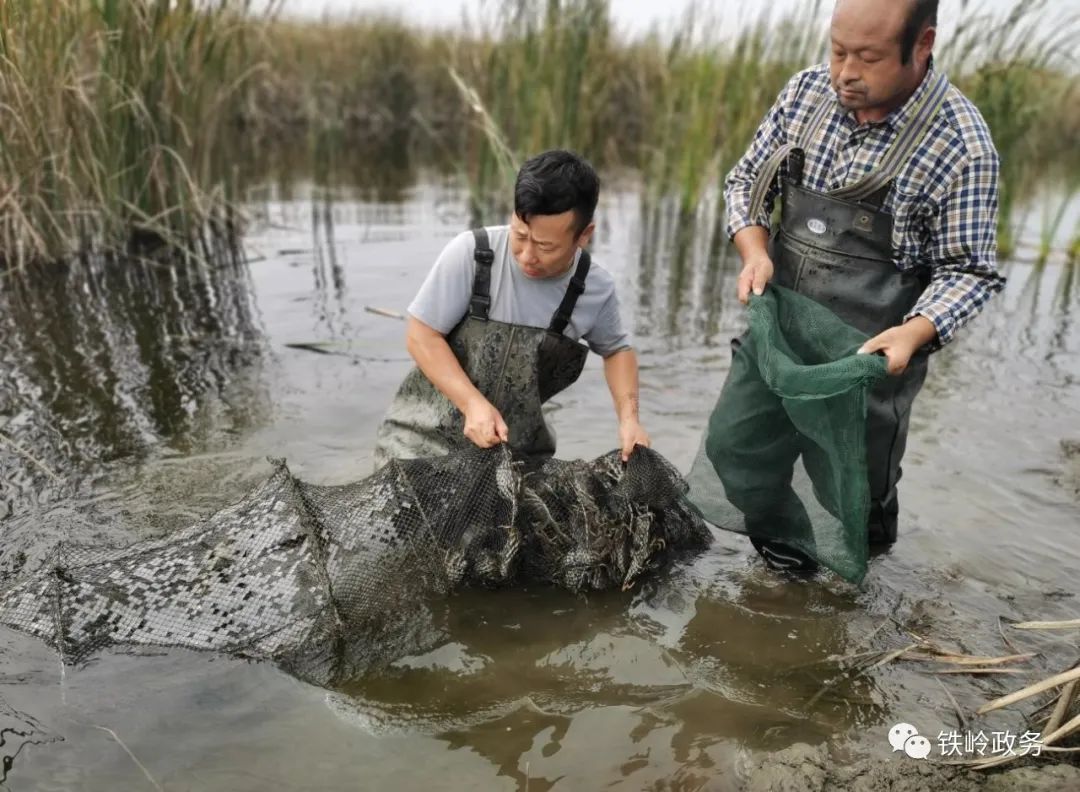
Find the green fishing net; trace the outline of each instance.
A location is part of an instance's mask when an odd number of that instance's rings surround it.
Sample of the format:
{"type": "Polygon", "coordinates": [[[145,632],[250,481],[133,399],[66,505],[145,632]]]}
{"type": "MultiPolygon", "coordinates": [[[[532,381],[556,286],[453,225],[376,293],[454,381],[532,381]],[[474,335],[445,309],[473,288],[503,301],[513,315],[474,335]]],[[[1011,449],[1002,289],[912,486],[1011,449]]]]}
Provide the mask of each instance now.
{"type": "Polygon", "coordinates": [[[770,285],[762,295],[750,297],[748,333],[736,343],[732,366],[712,414],[688,479],[690,500],[711,524],[760,539],[779,541],[803,553],[848,580],[857,583],[864,577],[868,561],[867,525],[870,503],[866,448],[867,396],[874,385],[887,376],[886,360],[879,355],[855,354],[868,337],[845,323],[823,305],[785,288],[770,285]]]}

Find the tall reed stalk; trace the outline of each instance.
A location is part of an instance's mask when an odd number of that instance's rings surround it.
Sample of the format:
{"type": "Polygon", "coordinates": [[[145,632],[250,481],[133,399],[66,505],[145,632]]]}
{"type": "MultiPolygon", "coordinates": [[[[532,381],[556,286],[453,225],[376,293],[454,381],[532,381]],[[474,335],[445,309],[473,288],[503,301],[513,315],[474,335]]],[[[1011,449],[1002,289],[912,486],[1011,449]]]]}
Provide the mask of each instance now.
{"type": "Polygon", "coordinates": [[[667,47],[664,63],[657,69],[658,81],[651,96],[646,137],[637,163],[645,175],[653,197],[673,193],[679,197],[680,214],[689,215],[698,206],[706,189],[729,171],[747,147],[760,120],[791,74],[821,58],[824,36],[808,34],[821,6],[815,1],[793,16],[775,18],[766,10],[732,39],[719,39],[713,31],[723,28],[722,20],[706,16],[689,16],[667,47]]]}
{"type": "Polygon", "coordinates": [[[260,70],[249,49],[249,0],[8,0],[0,5],[0,104],[4,131],[0,138],[0,260],[11,266],[100,249],[120,249],[135,241],[163,240],[191,247],[214,222],[211,233],[228,234],[227,200],[231,195],[229,145],[233,138],[234,104],[247,81],[260,70]]]}
{"type": "Polygon", "coordinates": [[[470,185],[475,219],[491,210],[502,210],[517,166],[523,158],[544,148],[561,147],[577,149],[600,161],[608,148],[616,145],[620,137],[613,99],[617,88],[611,83],[614,54],[608,0],[503,0],[490,30],[472,28],[451,55],[451,71],[467,112],[461,150],[456,158],[470,185]]]}
{"type": "Polygon", "coordinates": [[[983,14],[972,8],[955,35],[942,49],[942,61],[949,74],[984,115],[1001,158],[999,222],[999,248],[1006,257],[1015,249],[1018,230],[1015,224],[1019,204],[1032,198],[1038,187],[1047,179],[1058,180],[1065,172],[1080,170],[1080,162],[1069,141],[1080,135],[1080,116],[1075,109],[1080,92],[1077,87],[1075,53],[1080,39],[1077,14],[1070,15],[1055,26],[1047,26],[1046,19],[1052,9],[1046,0],[1020,0],[1002,17],[983,14]]]}
{"type": "MultiPolygon", "coordinates": [[[[232,234],[228,211],[248,179],[265,180],[300,161],[319,183],[368,185],[391,197],[424,165],[455,172],[471,187],[475,220],[499,215],[505,208],[513,172],[525,156],[557,145],[581,151],[608,174],[632,173],[652,203],[674,201],[688,224],[748,144],[757,125],[790,74],[821,59],[827,31],[822,0],[782,19],[764,12],[744,25],[698,12],[688,15],[669,32],[627,37],[612,27],[610,0],[496,0],[495,8],[451,31],[423,31],[398,18],[304,21],[253,13],[251,0],[7,0],[0,5],[0,263],[54,258],[151,239],[189,246],[208,230],[232,234]],[[387,166],[407,176],[381,178],[387,166]]],[[[1001,20],[965,7],[964,25],[939,48],[939,61],[985,115],[1002,156],[1002,248],[1012,249],[1016,211],[1049,179],[1080,173],[1080,97],[1075,56],[1080,39],[1074,19],[1046,27],[1047,0],[1027,0],[1001,20]]]]}

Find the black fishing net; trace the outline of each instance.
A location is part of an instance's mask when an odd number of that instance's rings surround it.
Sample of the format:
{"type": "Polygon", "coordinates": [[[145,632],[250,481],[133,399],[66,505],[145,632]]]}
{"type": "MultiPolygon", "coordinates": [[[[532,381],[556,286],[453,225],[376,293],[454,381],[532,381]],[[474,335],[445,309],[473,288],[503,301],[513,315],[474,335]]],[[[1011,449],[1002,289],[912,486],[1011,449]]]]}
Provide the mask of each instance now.
{"type": "Polygon", "coordinates": [[[629,586],[679,551],[705,547],[710,536],[703,522],[683,504],[684,481],[658,453],[639,447],[624,466],[616,451],[590,462],[551,460],[528,472],[502,447],[486,450],[472,448],[438,458],[394,460],[366,480],[342,486],[315,486],[295,479],[281,461],[267,481],[240,502],[168,537],[108,550],[60,543],[42,565],[0,584],[0,622],[50,641],[66,661],[77,663],[110,644],[176,646],[273,661],[302,678],[325,685],[430,646],[438,637],[430,608],[462,585],[498,586],[524,580],[556,584],[574,591],[629,586]]]}
{"type": "Polygon", "coordinates": [[[616,452],[590,462],[549,460],[539,469],[525,475],[519,501],[519,524],[526,526],[522,556],[528,578],[553,582],[572,591],[617,588],[627,589],[668,550],[702,547],[708,535],[698,514],[688,509],[683,496],[687,488],[681,476],[662,456],[646,449],[638,449],[625,468],[616,452]]]}

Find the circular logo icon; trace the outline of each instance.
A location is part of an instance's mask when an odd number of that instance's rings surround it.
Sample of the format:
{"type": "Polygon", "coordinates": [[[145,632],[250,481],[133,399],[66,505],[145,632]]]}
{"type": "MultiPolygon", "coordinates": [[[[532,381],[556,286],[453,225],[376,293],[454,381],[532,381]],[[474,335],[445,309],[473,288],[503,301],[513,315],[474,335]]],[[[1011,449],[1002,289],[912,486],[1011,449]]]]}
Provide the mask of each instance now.
{"type": "Polygon", "coordinates": [[[819,235],[824,234],[827,229],[825,222],[817,218],[809,219],[806,224],[808,229],[813,233],[819,235]]]}

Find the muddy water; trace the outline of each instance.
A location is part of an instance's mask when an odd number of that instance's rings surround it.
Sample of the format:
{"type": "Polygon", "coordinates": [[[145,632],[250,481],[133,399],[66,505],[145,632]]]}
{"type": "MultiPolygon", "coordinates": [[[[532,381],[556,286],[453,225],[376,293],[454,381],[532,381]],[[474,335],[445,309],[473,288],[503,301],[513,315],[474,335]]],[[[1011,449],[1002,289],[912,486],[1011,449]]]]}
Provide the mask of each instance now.
{"type": "MultiPolygon", "coordinates": [[[[898,720],[931,735],[957,728],[951,695],[964,710],[1075,660],[1076,635],[1009,635],[1018,648],[1042,651],[1028,676],[979,679],[931,676],[923,663],[893,663],[846,681],[829,657],[908,644],[890,616],[953,649],[1004,655],[997,617],[1051,619],[1079,616],[1080,510],[1069,440],[1080,439],[1080,287],[1075,270],[1053,260],[1044,265],[1010,262],[1008,291],[935,364],[916,409],[903,481],[901,541],[876,560],[861,590],[826,577],[808,584],[767,573],[740,537],[720,535],[711,551],[635,591],[583,597],[545,589],[460,594],[446,605],[447,643],[333,692],[311,687],[267,666],[179,651],[106,653],[80,668],[63,668],[45,645],[5,630],[0,651],[0,716],[36,726],[0,751],[17,754],[5,780],[10,789],[472,789],[743,789],[770,754],[801,742],[825,747],[837,764],[870,754],[884,764],[914,761],[890,752],[885,733],[898,720]]],[[[245,265],[215,270],[147,266],[69,273],[35,289],[7,277],[3,289],[0,453],[5,475],[0,521],[5,537],[4,570],[35,561],[58,538],[122,541],[162,534],[236,499],[270,471],[265,456],[285,456],[298,476],[321,484],[355,480],[369,473],[376,424],[409,364],[402,344],[403,322],[384,314],[403,311],[436,254],[467,223],[460,194],[435,186],[416,188],[404,204],[269,202],[258,205],[245,265]]],[[[657,448],[685,471],[727,368],[727,340],[741,328],[732,261],[716,254],[710,238],[663,212],[645,212],[634,192],[605,199],[594,253],[615,275],[642,359],[642,416],[657,448]]],[[[579,383],[551,407],[563,457],[592,457],[615,447],[615,423],[598,361],[592,360],[579,383]]],[[[1019,712],[981,722],[988,728],[1024,730],[1019,712]]]]}

